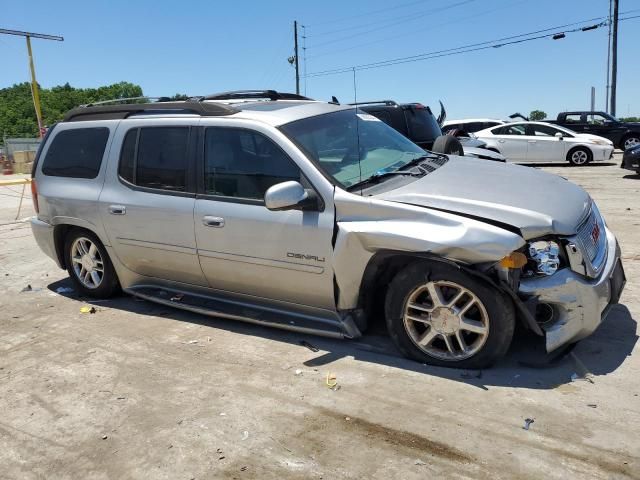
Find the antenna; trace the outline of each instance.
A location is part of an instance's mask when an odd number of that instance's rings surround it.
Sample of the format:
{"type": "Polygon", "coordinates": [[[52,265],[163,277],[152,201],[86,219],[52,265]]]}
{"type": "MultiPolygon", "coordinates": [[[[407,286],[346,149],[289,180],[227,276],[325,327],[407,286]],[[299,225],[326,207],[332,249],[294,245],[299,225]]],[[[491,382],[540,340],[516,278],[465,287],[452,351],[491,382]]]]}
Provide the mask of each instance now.
{"type": "Polygon", "coordinates": [[[359,120],[357,114],[358,110],[357,101],[357,90],[356,71],[355,67],[352,67],[353,77],[354,101],[355,105],[354,110],[356,129],[357,147],[357,153],[359,172],[359,181],[362,182],[362,174],[360,154],[360,147],[359,124],[359,120]]]}

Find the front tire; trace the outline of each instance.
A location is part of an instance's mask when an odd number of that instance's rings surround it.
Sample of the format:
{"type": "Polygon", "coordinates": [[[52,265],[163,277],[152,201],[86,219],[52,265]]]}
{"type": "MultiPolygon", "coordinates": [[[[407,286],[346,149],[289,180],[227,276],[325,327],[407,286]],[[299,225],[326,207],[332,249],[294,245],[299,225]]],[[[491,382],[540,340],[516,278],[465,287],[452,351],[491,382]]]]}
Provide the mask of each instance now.
{"type": "Polygon", "coordinates": [[[102,299],[111,298],[119,289],[118,278],[105,248],[97,236],[91,232],[83,229],[76,228],[70,231],[65,238],[65,261],[68,273],[81,295],[102,299]]]}
{"type": "Polygon", "coordinates": [[[394,277],[388,289],[385,305],[386,322],[390,336],[403,355],[423,363],[440,366],[462,368],[485,368],[504,355],[510,346],[515,326],[515,315],[513,305],[504,295],[485,283],[459,269],[443,263],[422,261],[405,268],[394,277]]]}
{"type": "Polygon", "coordinates": [[[625,150],[629,149],[635,146],[640,145],[640,135],[633,134],[623,139],[622,149],[625,150]]]}
{"type": "Polygon", "coordinates": [[[567,160],[574,166],[582,166],[586,165],[592,161],[593,157],[592,152],[588,148],[582,147],[576,147],[570,151],[567,155],[567,160]]]}

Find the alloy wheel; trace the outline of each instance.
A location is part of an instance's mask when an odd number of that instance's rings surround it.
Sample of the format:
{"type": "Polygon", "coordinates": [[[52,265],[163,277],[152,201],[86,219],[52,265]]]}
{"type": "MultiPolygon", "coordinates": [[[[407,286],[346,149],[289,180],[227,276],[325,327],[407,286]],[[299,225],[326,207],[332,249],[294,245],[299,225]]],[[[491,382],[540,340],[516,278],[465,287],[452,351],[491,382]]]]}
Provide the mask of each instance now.
{"type": "Polygon", "coordinates": [[[572,153],[571,158],[572,163],[576,165],[582,165],[587,163],[588,159],[588,153],[583,150],[576,150],[576,151],[572,153]]]}
{"type": "Polygon", "coordinates": [[[489,336],[489,316],[483,303],[472,291],[456,283],[448,281],[430,281],[413,290],[406,301],[403,320],[405,329],[413,343],[426,354],[434,358],[447,361],[459,361],[471,357],[481,350],[489,336]]]}
{"type": "Polygon", "coordinates": [[[104,277],[104,263],[99,250],[92,240],[85,237],[79,237],[73,243],[71,247],[71,258],[74,272],[79,281],[86,287],[90,289],[98,288],[102,282],[104,277]]]}
{"type": "Polygon", "coordinates": [[[630,137],[625,140],[624,144],[624,148],[625,150],[629,149],[638,145],[640,145],[640,138],[636,137],[630,137]]]}

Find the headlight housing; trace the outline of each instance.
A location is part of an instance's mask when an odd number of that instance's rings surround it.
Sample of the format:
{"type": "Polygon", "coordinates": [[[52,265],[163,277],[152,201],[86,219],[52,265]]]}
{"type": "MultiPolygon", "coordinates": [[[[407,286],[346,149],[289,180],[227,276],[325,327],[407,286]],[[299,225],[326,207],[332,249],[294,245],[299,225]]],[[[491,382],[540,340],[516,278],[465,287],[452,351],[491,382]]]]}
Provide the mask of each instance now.
{"type": "Polygon", "coordinates": [[[525,276],[550,276],[556,273],[560,266],[560,247],[558,243],[554,241],[541,240],[528,243],[527,249],[527,256],[529,259],[528,265],[524,267],[524,272],[525,276]]]}

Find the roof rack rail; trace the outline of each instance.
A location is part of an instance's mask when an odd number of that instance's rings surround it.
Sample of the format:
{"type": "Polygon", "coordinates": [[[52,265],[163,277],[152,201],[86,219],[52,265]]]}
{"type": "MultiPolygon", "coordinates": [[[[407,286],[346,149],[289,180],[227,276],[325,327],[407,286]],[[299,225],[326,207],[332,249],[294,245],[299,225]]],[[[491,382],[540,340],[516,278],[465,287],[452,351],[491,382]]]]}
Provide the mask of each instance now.
{"type": "Polygon", "coordinates": [[[95,106],[92,104],[85,106],[78,107],[67,112],[63,120],[64,122],[115,119],[123,119],[138,114],[150,113],[163,114],[191,114],[203,116],[222,116],[236,114],[238,110],[228,105],[186,100],[188,101],[160,101],[153,103],[142,103],[111,105],[99,105],[95,106]]]}
{"type": "MultiPolygon", "coordinates": [[[[130,97],[113,99],[95,102],[87,103],[89,104],[80,105],[80,107],[87,107],[110,104],[127,102],[141,100],[154,100],[157,102],[165,102],[170,101],[170,97],[157,97],[141,96],[136,97],[130,97]]],[[[142,102],[145,103],[150,103],[148,102],[142,102]]]]}
{"type": "Polygon", "coordinates": [[[193,99],[198,101],[215,100],[230,100],[253,99],[268,99],[272,101],[281,100],[313,100],[309,98],[298,94],[282,92],[278,92],[274,90],[237,90],[235,91],[230,91],[217,93],[199,97],[194,97],[193,99]]]}
{"type": "Polygon", "coordinates": [[[349,105],[356,106],[360,105],[377,104],[383,104],[387,106],[398,106],[398,103],[392,100],[380,100],[378,101],[367,101],[361,102],[349,103],[349,105]]]}

